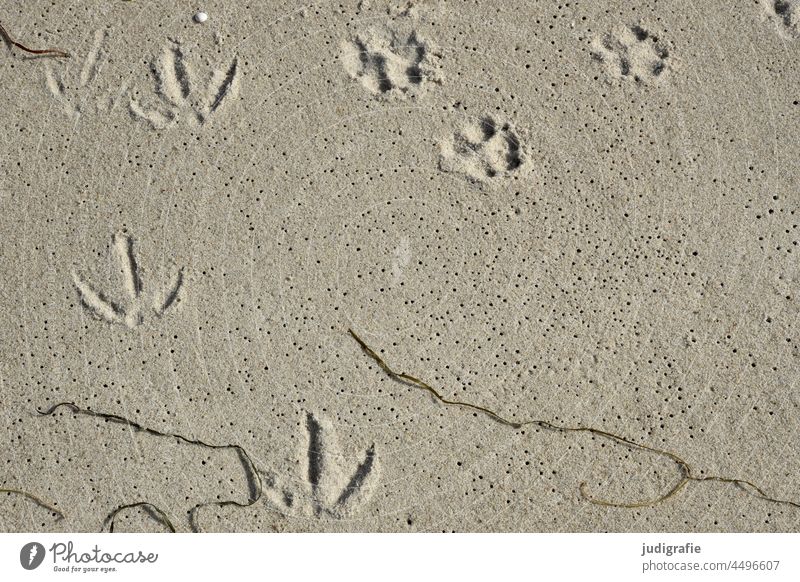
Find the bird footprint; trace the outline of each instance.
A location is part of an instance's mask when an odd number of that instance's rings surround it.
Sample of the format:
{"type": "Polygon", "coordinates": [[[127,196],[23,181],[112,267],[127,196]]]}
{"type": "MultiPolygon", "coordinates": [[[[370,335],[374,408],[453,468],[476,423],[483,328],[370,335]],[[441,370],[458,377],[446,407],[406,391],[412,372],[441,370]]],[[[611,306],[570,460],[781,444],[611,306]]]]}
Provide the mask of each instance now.
{"type": "MultiPolygon", "coordinates": [[[[45,80],[47,88],[55,100],[60,104],[67,115],[75,119],[93,106],[97,110],[108,109],[114,104],[111,99],[105,100],[97,96],[95,82],[107,59],[107,52],[105,47],[108,35],[105,31],[96,31],[94,35],[94,42],[83,63],[79,73],[72,75],[66,80],[60,69],[63,65],[48,63],[45,69],[45,80]]],[[[122,84],[118,92],[120,96],[127,90],[126,85],[122,84]]]]}
{"type": "Polygon", "coordinates": [[[363,459],[350,474],[342,471],[342,455],[336,438],[331,427],[324,421],[318,420],[312,413],[307,413],[306,418],[307,444],[306,452],[306,473],[299,490],[291,490],[280,488],[274,475],[266,475],[264,492],[267,502],[283,513],[288,514],[299,511],[318,517],[342,518],[354,513],[357,507],[365,502],[371,493],[378,478],[375,448],[373,443],[367,450],[363,459]]]}
{"type": "Polygon", "coordinates": [[[238,93],[239,68],[238,60],[235,56],[226,69],[215,69],[206,85],[202,88],[187,58],[186,52],[180,43],[173,42],[165,47],[160,58],[151,67],[156,83],[156,92],[160,103],[151,107],[146,107],[133,97],[130,101],[130,111],[136,117],[144,120],[157,129],[163,129],[182,117],[187,117],[198,125],[202,125],[209,121],[220,108],[238,93]]]}
{"type": "MultiPolygon", "coordinates": [[[[148,309],[142,294],[143,290],[139,267],[134,254],[132,239],[126,233],[118,233],[113,236],[112,250],[117,259],[122,277],[122,286],[127,299],[127,305],[123,306],[112,301],[83,280],[77,273],[73,273],[73,281],[80,297],[82,305],[96,316],[109,323],[120,324],[133,328],[141,324],[148,309]]],[[[162,292],[154,294],[150,307],[153,313],[160,317],[179,300],[179,294],[183,281],[182,269],[176,269],[169,284],[162,292]]]]}

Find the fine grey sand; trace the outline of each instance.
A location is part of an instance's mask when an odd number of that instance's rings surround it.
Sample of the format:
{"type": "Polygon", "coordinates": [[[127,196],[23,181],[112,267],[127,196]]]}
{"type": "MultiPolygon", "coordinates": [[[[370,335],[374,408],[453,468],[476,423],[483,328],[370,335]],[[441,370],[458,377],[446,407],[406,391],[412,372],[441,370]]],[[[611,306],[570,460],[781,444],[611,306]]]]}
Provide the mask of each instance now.
{"type": "Polygon", "coordinates": [[[71,57],[35,56],[8,45],[0,53],[1,350],[0,531],[463,531],[797,531],[800,524],[799,254],[800,0],[749,0],[700,2],[349,0],[338,2],[168,3],[151,0],[1,2],[0,22],[14,40],[35,49],[58,47],[71,57]],[[198,8],[209,15],[203,24],[192,19],[198,8]]]}

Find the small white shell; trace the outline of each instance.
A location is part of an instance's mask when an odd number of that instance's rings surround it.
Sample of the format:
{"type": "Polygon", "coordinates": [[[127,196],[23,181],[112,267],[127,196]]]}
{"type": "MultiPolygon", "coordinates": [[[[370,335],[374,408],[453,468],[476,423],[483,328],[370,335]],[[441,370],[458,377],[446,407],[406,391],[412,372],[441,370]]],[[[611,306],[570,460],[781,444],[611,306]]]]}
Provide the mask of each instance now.
{"type": "Polygon", "coordinates": [[[204,23],[208,18],[208,17],[207,13],[203,12],[198,12],[194,15],[193,19],[198,23],[204,23]]]}

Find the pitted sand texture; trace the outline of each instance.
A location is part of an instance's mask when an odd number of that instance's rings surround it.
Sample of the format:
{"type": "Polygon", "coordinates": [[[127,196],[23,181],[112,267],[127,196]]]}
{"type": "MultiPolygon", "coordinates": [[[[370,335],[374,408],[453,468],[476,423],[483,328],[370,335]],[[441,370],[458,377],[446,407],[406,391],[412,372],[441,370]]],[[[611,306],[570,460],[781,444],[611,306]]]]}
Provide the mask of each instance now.
{"type": "Polygon", "coordinates": [[[800,528],[800,404],[798,131],[800,127],[800,2],[764,0],[704,3],[393,0],[179,4],[142,0],[0,2],[0,22],[8,36],[0,56],[2,144],[0,148],[0,324],[4,330],[0,363],[0,527],[1,531],[796,531],[800,528]]]}

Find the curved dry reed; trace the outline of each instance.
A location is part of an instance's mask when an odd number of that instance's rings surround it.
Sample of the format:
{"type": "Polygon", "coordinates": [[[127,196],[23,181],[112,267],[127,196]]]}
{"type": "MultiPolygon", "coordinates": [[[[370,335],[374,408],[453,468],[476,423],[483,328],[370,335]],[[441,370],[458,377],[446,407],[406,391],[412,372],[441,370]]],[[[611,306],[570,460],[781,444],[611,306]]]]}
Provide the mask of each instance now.
{"type": "Polygon", "coordinates": [[[617,442],[623,445],[669,458],[679,466],[681,478],[665,493],[654,499],[628,503],[608,501],[590,496],[586,490],[587,484],[583,481],[578,488],[581,496],[591,503],[602,506],[625,508],[640,508],[653,506],[666,501],[676,495],[691,481],[714,481],[736,485],[753,495],[765,501],[800,508],[800,503],[770,497],[758,486],[748,480],[717,476],[698,477],[692,474],[692,467],[676,453],[635,442],[625,437],[600,429],[591,427],[558,425],[546,420],[536,419],[518,422],[506,419],[492,410],[482,406],[467,402],[446,399],[428,383],[412,375],[396,372],[350,328],[348,332],[359,345],[363,352],[367,355],[391,378],[399,382],[419,388],[427,392],[444,405],[462,407],[482,413],[494,421],[514,429],[520,429],[526,426],[534,426],[544,429],[559,432],[583,432],[617,442]]]}

